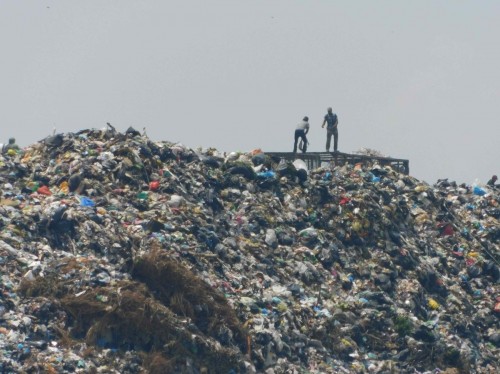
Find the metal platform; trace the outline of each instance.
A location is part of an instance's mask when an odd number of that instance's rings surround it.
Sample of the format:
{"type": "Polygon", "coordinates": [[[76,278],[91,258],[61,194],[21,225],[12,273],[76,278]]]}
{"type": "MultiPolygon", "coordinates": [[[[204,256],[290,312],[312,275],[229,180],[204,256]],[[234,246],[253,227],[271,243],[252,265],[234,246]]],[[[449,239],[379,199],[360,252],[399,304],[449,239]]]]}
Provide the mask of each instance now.
{"type": "Polygon", "coordinates": [[[271,157],[275,157],[289,161],[293,161],[296,159],[302,159],[307,165],[310,170],[320,167],[324,163],[333,163],[336,165],[343,165],[347,163],[354,165],[359,163],[364,164],[372,164],[376,161],[381,166],[389,166],[398,171],[405,174],[409,174],[409,160],[403,159],[398,159],[387,157],[381,157],[355,154],[351,154],[340,152],[315,152],[299,153],[295,154],[291,152],[264,152],[271,157]]]}

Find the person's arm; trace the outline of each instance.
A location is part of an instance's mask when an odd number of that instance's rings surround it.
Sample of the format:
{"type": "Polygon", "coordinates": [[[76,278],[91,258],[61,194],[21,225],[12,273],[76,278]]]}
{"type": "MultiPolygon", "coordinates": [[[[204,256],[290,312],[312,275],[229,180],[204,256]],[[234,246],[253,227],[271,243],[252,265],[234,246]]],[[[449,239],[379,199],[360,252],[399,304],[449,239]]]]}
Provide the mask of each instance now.
{"type": "Polygon", "coordinates": [[[333,128],[337,128],[338,122],[338,117],[337,117],[334,125],[333,128]]]}
{"type": "Polygon", "coordinates": [[[321,127],[324,128],[324,127],[326,123],[326,118],[325,118],[321,127]]]}

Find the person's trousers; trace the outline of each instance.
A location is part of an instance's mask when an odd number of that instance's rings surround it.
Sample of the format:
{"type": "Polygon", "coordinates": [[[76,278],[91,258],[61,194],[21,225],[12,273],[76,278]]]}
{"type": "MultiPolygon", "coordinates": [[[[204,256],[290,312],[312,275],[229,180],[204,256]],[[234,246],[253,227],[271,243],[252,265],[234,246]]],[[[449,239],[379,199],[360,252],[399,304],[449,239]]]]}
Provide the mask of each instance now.
{"type": "Polygon", "coordinates": [[[336,128],[332,129],[327,129],[327,136],[326,147],[326,151],[329,152],[331,142],[331,138],[333,134],[334,140],[334,151],[337,151],[338,147],[338,129],[336,128]]]}
{"type": "Polygon", "coordinates": [[[305,153],[307,149],[307,140],[305,132],[303,129],[298,129],[296,130],[295,131],[294,138],[294,142],[293,153],[296,153],[297,151],[297,146],[299,139],[302,139],[303,144],[302,153],[305,153]]]}

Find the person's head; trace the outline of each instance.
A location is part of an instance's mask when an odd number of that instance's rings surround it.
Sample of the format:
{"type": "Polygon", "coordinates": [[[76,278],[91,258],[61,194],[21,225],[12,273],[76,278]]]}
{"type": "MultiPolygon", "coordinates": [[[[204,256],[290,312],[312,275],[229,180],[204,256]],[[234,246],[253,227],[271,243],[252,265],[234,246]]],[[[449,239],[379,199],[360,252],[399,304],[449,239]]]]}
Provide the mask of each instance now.
{"type": "Polygon", "coordinates": [[[495,174],[494,176],[493,174],[492,179],[494,182],[497,181],[498,178],[495,174]]]}
{"type": "Polygon", "coordinates": [[[305,116],[303,119],[303,121],[308,122],[309,119],[308,116],[305,116]]]}
{"type": "Polygon", "coordinates": [[[15,138],[10,138],[9,140],[9,144],[14,144],[15,142],[15,138]]]}
{"type": "Polygon", "coordinates": [[[328,113],[332,113],[332,107],[328,107],[327,109],[328,113]]]}

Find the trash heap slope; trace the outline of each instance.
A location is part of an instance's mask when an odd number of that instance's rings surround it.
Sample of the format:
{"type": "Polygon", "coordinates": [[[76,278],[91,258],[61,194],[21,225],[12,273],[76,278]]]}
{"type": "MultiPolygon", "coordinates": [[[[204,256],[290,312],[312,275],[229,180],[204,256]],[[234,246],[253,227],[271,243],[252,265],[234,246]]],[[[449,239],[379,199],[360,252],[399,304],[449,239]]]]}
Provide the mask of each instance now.
{"type": "Polygon", "coordinates": [[[307,173],[297,164],[282,163],[261,153],[220,155],[216,150],[195,151],[179,144],[155,142],[131,130],[124,134],[111,130],[87,130],[50,137],[15,154],[0,157],[1,198],[0,203],[0,358],[2,372],[51,373],[301,373],[432,372],[438,369],[452,373],[499,373],[500,341],[499,239],[500,198],[498,191],[441,180],[433,186],[385,167],[374,165],[327,165],[307,173]]]}

